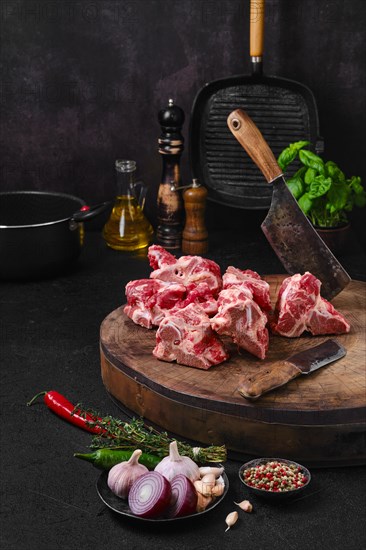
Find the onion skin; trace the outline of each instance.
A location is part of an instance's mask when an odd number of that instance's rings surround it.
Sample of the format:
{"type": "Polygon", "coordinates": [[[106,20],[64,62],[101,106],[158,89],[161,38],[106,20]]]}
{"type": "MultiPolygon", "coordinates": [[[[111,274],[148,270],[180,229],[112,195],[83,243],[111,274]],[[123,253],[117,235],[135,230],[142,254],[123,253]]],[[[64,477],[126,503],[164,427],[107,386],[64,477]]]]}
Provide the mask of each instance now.
{"type": "Polygon", "coordinates": [[[155,518],[161,516],[168,508],[171,502],[172,494],[171,486],[169,482],[164,476],[157,472],[153,471],[145,474],[137,479],[131,488],[128,497],[128,501],[131,512],[137,516],[145,518],[155,518]],[[150,495],[146,500],[146,492],[150,495]]]}
{"type": "Polygon", "coordinates": [[[182,474],[179,474],[173,478],[171,482],[172,494],[172,503],[166,516],[170,518],[187,516],[196,512],[198,497],[194,486],[191,480],[182,474]]]}

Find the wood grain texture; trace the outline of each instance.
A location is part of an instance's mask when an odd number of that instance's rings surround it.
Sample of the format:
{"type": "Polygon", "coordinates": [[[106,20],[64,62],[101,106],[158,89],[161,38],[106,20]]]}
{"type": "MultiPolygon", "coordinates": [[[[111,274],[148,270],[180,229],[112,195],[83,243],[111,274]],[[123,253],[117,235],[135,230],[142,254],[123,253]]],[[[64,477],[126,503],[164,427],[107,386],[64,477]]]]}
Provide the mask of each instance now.
{"type": "Polygon", "coordinates": [[[262,172],[267,182],[271,182],[283,173],[278,165],[275,157],[257,126],[247,114],[241,109],[237,109],[229,115],[227,120],[228,126],[231,132],[248,154],[262,172]]]}
{"type": "Polygon", "coordinates": [[[262,56],[264,48],[264,18],[265,0],[251,0],[250,5],[250,56],[262,56]]]}
{"type": "MultiPolygon", "coordinates": [[[[365,459],[365,393],[366,389],[365,312],[366,282],[352,281],[348,287],[334,299],[333,304],[351,323],[351,333],[336,337],[347,350],[347,356],[309,375],[296,378],[285,386],[263,396],[255,402],[246,401],[237,391],[250,376],[274,363],[326,340],[328,336],[313,337],[307,336],[291,339],[271,335],[268,357],[262,362],[244,351],[239,352],[231,345],[232,356],[229,361],[205,371],[154,359],[151,352],[155,344],[155,333],[133,324],[125,315],[122,307],[112,312],[102,323],[100,337],[102,364],[102,378],[108,392],[124,406],[161,427],[176,434],[205,443],[224,443],[236,453],[263,454],[272,451],[299,459],[314,460],[319,464],[340,463],[358,463],[365,459]]],[[[284,276],[272,275],[265,278],[271,285],[272,299],[274,300],[284,276]]]]}
{"type": "Polygon", "coordinates": [[[205,212],[207,193],[207,189],[202,186],[198,187],[193,187],[185,190],[183,196],[186,218],[182,238],[182,250],[183,254],[198,255],[206,254],[208,249],[208,232],[205,225],[205,212]]]}
{"type": "Polygon", "coordinates": [[[272,364],[270,369],[265,369],[267,370],[260,369],[249,378],[249,377],[244,381],[242,386],[238,388],[239,393],[245,397],[251,399],[257,399],[265,393],[281,386],[287,383],[291,380],[302,374],[301,370],[294,364],[288,361],[281,361],[272,364]]]}

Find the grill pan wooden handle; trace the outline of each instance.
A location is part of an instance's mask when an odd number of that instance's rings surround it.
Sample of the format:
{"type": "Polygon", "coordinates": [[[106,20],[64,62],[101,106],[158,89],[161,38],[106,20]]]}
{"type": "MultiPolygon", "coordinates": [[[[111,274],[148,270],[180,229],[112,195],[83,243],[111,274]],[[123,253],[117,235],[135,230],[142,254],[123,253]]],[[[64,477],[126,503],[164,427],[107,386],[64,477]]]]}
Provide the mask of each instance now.
{"type": "Polygon", "coordinates": [[[265,0],[251,0],[250,3],[250,57],[262,57],[263,52],[264,36],[264,16],[265,0]]]}
{"type": "Polygon", "coordinates": [[[250,117],[242,109],[237,109],[228,116],[227,123],[229,128],[235,137],[262,172],[268,183],[270,183],[278,177],[282,175],[282,170],[278,165],[276,159],[260,131],[250,117]]]}

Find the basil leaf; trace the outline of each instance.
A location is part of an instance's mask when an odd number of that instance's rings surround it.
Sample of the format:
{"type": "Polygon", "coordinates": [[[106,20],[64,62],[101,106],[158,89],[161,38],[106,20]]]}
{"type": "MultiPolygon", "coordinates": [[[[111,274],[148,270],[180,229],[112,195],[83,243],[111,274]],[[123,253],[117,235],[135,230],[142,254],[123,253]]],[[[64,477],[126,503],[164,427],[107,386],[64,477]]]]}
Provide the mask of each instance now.
{"type": "Polygon", "coordinates": [[[341,182],[345,182],[346,179],[344,174],[336,164],[332,161],[328,161],[325,165],[325,169],[326,173],[327,176],[332,178],[333,181],[341,182]]]}
{"type": "Polygon", "coordinates": [[[308,169],[304,166],[302,166],[294,175],[293,177],[301,177],[299,178],[303,179],[307,170],[308,169]]]}
{"type": "Polygon", "coordinates": [[[304,185],[302,180],[301,177],[296,177],[296,174],[286,182],[288,187],[290,190],[293,196],[297,199],[304,193],[304,185]]]}
{"type": "Polygon", "coordinates": [[[328,201],[327,204],[327,208],[331,214],[341,211],[341,210],[346,208],[350,192],[350,190],[346,183],[339,183],[333,185],[329,191],[327,197],[328,201]]]}
{"type": "Polygon", "coordinates": [[[360,207],[364,207],[366,204],[366,193],[361,183],[361,177],[352,176],[346,183],[347,183],[351,193],[349,198],[350,206],[349,210],[352,210],[353,205],[360,207]]]}
{"type": "Polygon", "coordinates": [[[324,168],[324,164],[321,158],[317,155],[307,150],[300,150],[299,155],[299,157],[302,163],[309,168],[311,168],[315,170],[320,174],[324,174],[325,170],[324,168]]]}
{"type": "Polygon", "coordinates": [[[316,178],[311,182],[309,190],[309,198],[312,199],[325,195],[330,189],[332,185],[332,181],[331,178],[326,178],[322,175],[314,177],[316,178]]]}
{"type": "Polygon", "coordinates": [[[287,167],[296,157],[299,151],[305,146],[309,145],[311,143],[307,141],[299,141],[291,144],[281,152],[279,156],[277,161],[281,169],[281,170],[285,171],[287,167]]]}
{"type": "Polygon", "coordinates": [[[347,180],[347,182],[349,186],[353,191],[356,194],[362,194],[364,193],[364,189],[362,185],[361,184],[361,179],[360,177],[352,176],[350,180],[347,180]]]}
{"type": "Polygon", "coordinates": [[[310,210],[311,210],[313,202],[312,201],[310,198],[308,193],[305,193],[299,198],[298,202],[299,206],[304,213],[306,216],[310,210]]]}
{"type": "MultiPolygon", "coordinates": [[[[311,184],[313,180],[314,180],[317,174],[317,172],[315,169],[311,168],[307,168],[305,173],[304,180],[306,184],[311,184]]],[[[304,168],[306,168],[305,166],[304,168]]]]}

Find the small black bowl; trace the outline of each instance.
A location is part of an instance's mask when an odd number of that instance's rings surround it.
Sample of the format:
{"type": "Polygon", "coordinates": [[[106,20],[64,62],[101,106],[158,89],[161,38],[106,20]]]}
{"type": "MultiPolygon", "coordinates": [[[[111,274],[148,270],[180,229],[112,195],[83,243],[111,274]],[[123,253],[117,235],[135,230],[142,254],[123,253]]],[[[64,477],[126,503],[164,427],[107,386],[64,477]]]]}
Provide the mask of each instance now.
{"type": "Polygon", "coordinates": [[[259,458],[248,462],[242,465],[239,470],[239,477],[241,481],[250,492],[260,497],[267,498],[265,499],[276,501],[284,500],[301,494],[308,486],[311,480],[311,475],[308,469],[301,465],[293,461],[280,458],[259,458]],[[244,479],[244,473],[247,469],[268,463],[273,461],[280,462],[290,466],[291,465],[295,465],[307,478],[307,482],[301,487],[291,490],[280,492],[271,491],[254,487],[247,484],[244,479]]]}

